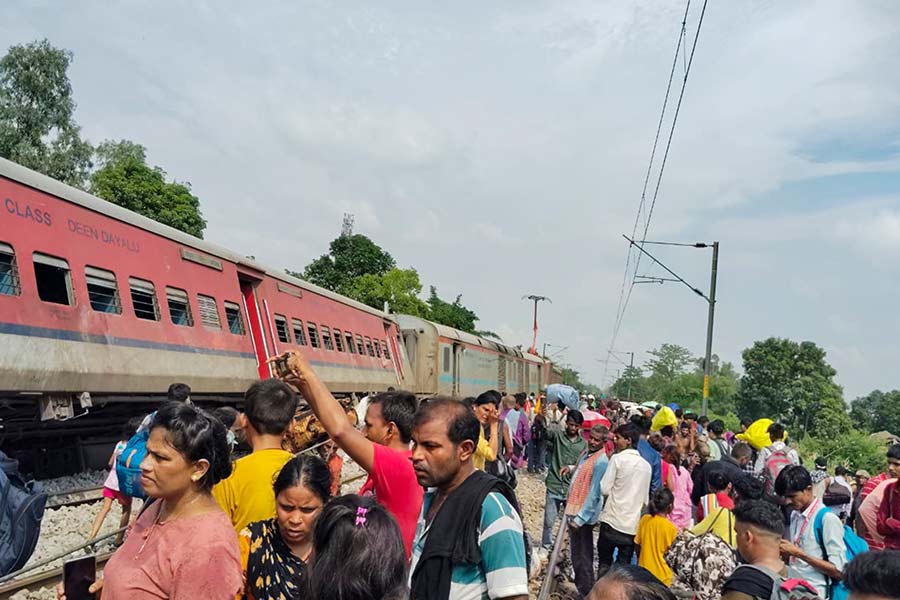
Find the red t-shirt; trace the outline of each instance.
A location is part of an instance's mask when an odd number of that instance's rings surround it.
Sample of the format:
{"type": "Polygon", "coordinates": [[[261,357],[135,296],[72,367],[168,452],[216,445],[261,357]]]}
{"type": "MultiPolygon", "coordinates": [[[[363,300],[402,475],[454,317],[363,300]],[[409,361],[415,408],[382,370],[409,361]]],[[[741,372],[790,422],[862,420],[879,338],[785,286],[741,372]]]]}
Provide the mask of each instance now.
{"type": "Polygon", "coordinates": [[[408,559],[409,558],[424,495],[424,490],[417,481],[411,458],[411,451],[398,452],[385,446],[375,444],[374,449],[373,470],[359,492],[360,495],[372,494],[381,505],[396,518],[400,528],[408,559]]]}

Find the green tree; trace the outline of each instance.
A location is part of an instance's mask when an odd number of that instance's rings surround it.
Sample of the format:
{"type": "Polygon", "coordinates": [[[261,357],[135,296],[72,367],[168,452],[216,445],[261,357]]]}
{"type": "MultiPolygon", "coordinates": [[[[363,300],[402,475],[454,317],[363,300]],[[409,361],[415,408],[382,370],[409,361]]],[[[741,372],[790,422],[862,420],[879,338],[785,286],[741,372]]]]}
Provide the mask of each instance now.
{"type": "Polygon", "coordinates": [[[203,237],[206,222],[201,215],[198,198],[192,194],[189,183],[166,182],[166,173],[159,167],[151,167],[146,164],[144,147],[122,139],[118,142],[107,141],[100,145],[97,154],[101,167],[91,175],[91,192],[108,201],[199,238],[203,237]]]}
{"type": "Polygon", "coordinates": [[[373,275],[380,276],[395,268],[396,264],[392,256],[366,236],[359,234],[337,237],[329,244],[329,253],[321,256],[310,263],[301,275],[289,271],[289,274],[297,275],[314,284],[341,294],[348,295],[356,279],[364,275],[373,275]]]}
{"type": "Polygon", "coordinates": [[[900,434],[900,390],[885,392],[876,390],[865,396],[854,400],[851,404],[850,417],[854,424],[864,431],[871,433],[885,430],[895,434],[900,434]]]}
{"type": "Polygon", "coordinates": [[[391,310],[396,313],[418,316],[425,316],[428,310],[428,305],[417,296],[423,290],[416,269],[398,269],[394,268],[382,275],[368,273],[358,277],[349,286],[348,293],[349,297],[378,309],[383,309],[386,301],[389,305],[391,310]]]}
{"type": "Polygon", "coordinates": [[[832,380],[836,372],[825,360],[825,352],[815,344],[807,341],[799,343],[787,339],[770,338],[756,343],[743,352],[744,371],[736,398],[736,409],[740,415],[755,419],[765,417],[783,421],[795,432],[836,437],[851,429],[851,424],[842,396],[842,389],[832,380]]]}
{"type": "MultiPolygon", "coordinates": [[[[713,353],[711,360],[709,399],[709,412],[722,415],[726,415],[734,412],[735,408],[734,402],[739,383],[739,378],[733,364],[729,362],[721,362],[718,356],[713,353]]],[[[690,379],[689,387],[699,391],[696,405],[689,405],[690,408],[699,410],[702,405],[702,391],[704,372],[704,359],[697,359],[695,372],[682,377],[690,379]]]]}
{"type": "Polygon", "coordinates": [[[106,140],[96,147],[95,152],[95,165],[99,170],[108,165],[113,165],[121,163],[129,159],[132,159],[142,164],[146,164],[146,150],[144,146],[127,140],[106,140]]]}
{"type": "Polygon", "coordinates": [[[652,376],[656,376],[663,379],[671,381],[677,376],[685,372],[685,369],[696,360],[686,348],[673,344],[664,343],[657,349],[651,350],[647,353],[654,357],[647,361],[646,368],[652,376]]]}
{"type": "Polygon", "coordinates": [[[47,40],[12,46],[0,62],[0,156],[76,187],[83,187],[91,166],[92,147],[89,143],[81,139],[80,128],[74,120],[75,104],[67,71],[73,57],[72,52],[52,47],[47,40]]]}
{"type": "MultiPolygon", "coordinates": [[[[647,353],[652,357],[645,365],[645,369],[648,373],[646,381],[646,388],[647,396],[644,401],[655,401],[663,404],[676,403],[681,406],[691,404],[696,398],[698,390],[693,389],[689,381],[683,376],[687,374],[687,367],[696,360],[686,348],[673,344],[664,343],[657,349],[651,350],[647,353]]],[[[702,394],[702,387],[698,392],[702,394]]]]}
{"type": "Polygon", "coordinates": [[[458,294],[455,300],[451,303],[444,300],[439,297],[435,286],[430,286],[430,293],[427,301],[428,307],[428,311],[427,315],[430,320],[467,332],[476,334],[476,323],[479,319],[475,313],[463,305],[461,301],[462,296],[458,294]]]}
{"type": "Polygon", "coordinates": [[[640,367],[632,366],[626,366],[619,377],[610,388],[610,394],[615,397],[621,399],[630,399],[637,402],[643,402],[648,400],[647,383],[642,371],[640,367]]]}
{"type": "Polygon", "coordinates": [[[562,384],[568,385],[585,394],[593,394],[598,400],[601,396],[601,391],[599,387],[593,384],[582,381],[580,372],[570,367],[561,367],[563,378],[562,384]]]}
{"type": "Polygon", "coordinates": [[[853,470],[860,469],[865,469],[872,473],[879,473],[884,469],[885,461],[885,446],[879,441],[860,431],[851,428],[844,431],[838,436],[821,435],[805,437],[799,445],[800,452],[807,464],[812,464],[816,457],[821,456],[826,457],[831,465],[843,464],[853,470]]]}

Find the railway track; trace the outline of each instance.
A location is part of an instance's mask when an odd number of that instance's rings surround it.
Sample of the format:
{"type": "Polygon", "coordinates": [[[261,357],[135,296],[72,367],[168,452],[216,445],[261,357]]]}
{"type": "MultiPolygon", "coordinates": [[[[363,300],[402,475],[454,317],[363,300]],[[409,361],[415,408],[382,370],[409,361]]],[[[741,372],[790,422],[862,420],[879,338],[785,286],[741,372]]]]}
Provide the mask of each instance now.
{"type": "MultiPolygon", "coordinates": [[[[26,576],[2,583],[0,583],[0,598],[7,598],[19,592],[24,591],[34,592],[44,588],[56,586],[62,579],[62,566],[38,571],[26,576]]],[[[96,556],[97,561],[98,577],[105,564],[114,553],[110,551],[101,553],[96,556]]]]}
{"type": "Polygon", "coordinates": [[[75,489],[63,492],[48,495],[48,500],[46,506],[47,509],[68,506],[76,506],[102,500],[102,494],[103,486],[93,487],[75,489]]]}

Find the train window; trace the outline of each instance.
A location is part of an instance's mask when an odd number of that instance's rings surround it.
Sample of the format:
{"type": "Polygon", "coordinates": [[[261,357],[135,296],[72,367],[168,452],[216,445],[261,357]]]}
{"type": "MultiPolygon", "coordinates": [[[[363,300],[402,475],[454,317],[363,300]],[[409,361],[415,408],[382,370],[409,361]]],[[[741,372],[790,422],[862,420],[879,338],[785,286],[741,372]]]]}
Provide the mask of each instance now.
{"type": "Polygon", "coordinates": [[[19,295],[21,291],[17,264],[14,251],[12,246],[0,242],[0,294],[7,295],[19,295]]]}
{"type": "Polygon", "coordinates": [[[343,339],[341,330],[334,328],[334,340],[337,352],[344,352],[343,339]]]}
{"type": "Polygon", "coordinates": [[[323,346],[328,350],[334,351],[334,347],[330,329],[326,326],[321,326],[321,334],[323,346]]]}
{"type": "Polygon", "coordinates": [[[383,355],[385,359],[390,360],[391,360],[391,357],[388,349],[388,345],[386,341],[382,341],[383,355]]]}
{"type": "Polygon", "coordinates": [[[67,305],[74,305],[74,295],[71,280],[71,275],[67,261],[62,259],[34,252],[33,259],[38,292],[40,299],[46,302],[67,305]]]}
{"type": "Polygon", "coordinates": [[[275,314],[274,319],[276,332],[279,340],[284,343],[291,343],[290,335],[288,329],[287,318],[281,315],[275,314]]]}
{"type": "Polygon", "coordinates": [[[297,344],[303,346],[307,345],[306,339],[306,335],[304,329],[303,324],[300,320],[296,319],[292,319],[292,326],[295,339],[297,344]]]}
{"type": "Polygon", "coordinates": [[[379,340],[375,339],[374,341],[373,339],[373,344],[376,356],[380,359],[382,355],[381,350],[381,346],[379,342],[379,340]]]}
{"type": "Polygon", "coordinates": [[[318,331],[315,324],[307,321],[307,328],[309,336],[309,342],[310,346],[314,348],[318,348],[320,344],[319,343],[318,331]]]}
{"type": "Polygon", "coordinates": [[[369,337],[365,337],[365,348],[367,353],[370,357],[374,357],[375,355],[371,340],[369,337]]]}
{"type": "Polygon", "coordinates": [[[194,323],[191,311],[187,292],[177,288],[165,287],[168,308],[172,322],[177,325],[188,326],[193,326],[194,323]]]}
{"type": "Polygon", "coordinates": [[[357,353],[360,355],[366,355],[363,339],[361,335],[357,334],[356,337],[356,341],[357,353]]]}
{"type": "Polygon", "coordinates": [[[450,372],[450,352],[451,352],[449,347],[444,347],[442,353],[442,370],[445,374],[450,372]]]}
{"type": "Polygon", "coordinates": [[[91,308],[95,311],[113,314],[121,314],[122,308],[115,275],[112,271],[86,266],[85,273],[88,295],[91,308]]]}
{"type": "Polygon", "coordinates": [[[204,326],[210,329],[221,329],[221,323],[216,300],[212,297],[198,294],[197,299],[201,322],[204,326]]]}
{"type": "Polygon", "coordinates": [[[160,319],[154,284],[146,280],[130,277],[129,282],[130,292],[135,315],[139,319],[158,321],[160,319]]]}
{"type": "Polygon", "coordinates": [[[240,305],[231,302],[225,301],[224,306],[227,324],[230,332],[236,335],[244,335],[245,331],[241,311],[240,305]]]}
{"type": "Polygon", "coordinates": [[[356,349],[354,345],[353,334],[350,332],[345,332],[345,337],[347,352],[352,354],[356,353],[356,349]]]}

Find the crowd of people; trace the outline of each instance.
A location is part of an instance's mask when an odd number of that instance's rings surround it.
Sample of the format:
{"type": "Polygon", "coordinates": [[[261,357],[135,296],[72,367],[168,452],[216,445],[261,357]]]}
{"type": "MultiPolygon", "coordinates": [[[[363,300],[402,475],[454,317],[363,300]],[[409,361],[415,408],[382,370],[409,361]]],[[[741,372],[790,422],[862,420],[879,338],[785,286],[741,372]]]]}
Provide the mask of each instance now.
{"type": "MultiPolygon", "coordinates": [[[[105,599],[194,598],[272,600],[448,600],[528,598],[533,565],[547,561],[559,539],[565,541],[577,596],[593,599],[684,598],[742,600],[777,598],[900,598],[900,444],[887,449],[887,469],[874,477],[839,464],[832,473],[823,459],[807,471],[779,423],[767,424],[767,444],[751,444],[749,421],[736,432],[727,432],[724,423],[665,406],[657,412],[578,395],[562,385],[542,396],[505,396],[493,389],[471,398],[434,397],[421,400],[409,392],[394,390],[371,395],[361,406],[362,425],[357,427],[301,354],[289,353],[283,376],[254,383],[246,392],[242,409],[202,410],[190,402],[189,388],[172,386],[169,400],[146,418],[129,423],[109,462],[113,466],[134,431],[148,432],[140,480],[147,499],[92,591],[105,599]],[[285,451],[281,442],[296,412],[301,395],[329,437],[321,453],[285,451]],[[516,491],[518,476],[543,477],[545,488],[543,525],[539,543],[526,532],[516,491]],[[339,495],[342,452],[368,474],[358,494],[339,495]],[[238,442],[250,452],[236,459],[238,442]]],[[[123,505],[122,524],[128,524],[131,500],[119,490],[113,467],[104,489],[105,500],[90,537],[95,537],[114,500],[123,505]]]]}

